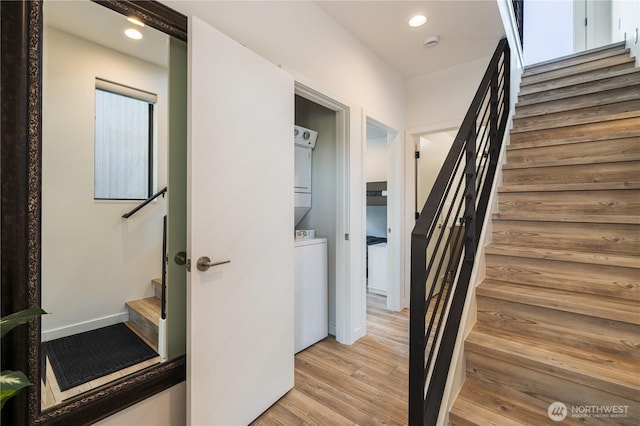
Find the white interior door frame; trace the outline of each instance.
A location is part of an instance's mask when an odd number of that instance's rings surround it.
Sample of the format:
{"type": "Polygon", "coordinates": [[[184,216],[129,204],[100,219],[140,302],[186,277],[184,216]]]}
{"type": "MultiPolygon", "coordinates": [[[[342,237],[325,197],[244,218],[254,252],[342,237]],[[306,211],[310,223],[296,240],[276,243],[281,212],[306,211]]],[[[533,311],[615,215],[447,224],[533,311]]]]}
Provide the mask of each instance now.
{"type": "MultiPolygon", "coordinates": [[[[404,175],[403,158],[404,150],[402,144],[402,138],[398,131],[367,114],[363,114],[363,130],[366,140],[366,127],[368,123],[386,132],[387,182],[387,255],[388,275],[387,310],[399,311],[404,308],[403,301],[405,299],[403,282],[404,246],[405,233],[403,232],[404,204],[404,175]]],[[[363,201],[363,222],[365,229],[364,235],[366,238],[366,197],[363,201]]],[[[366,277],[362,284],[366,288],[366,277]]],[[[363,191],[366,192],[366,182],[364,182],[365,187],[363,191]]],[[[366,252],[366,242],[364,248],[366,252]]]]}
{"type": "Polygon", "coordinates": [[[349,224],[350,220],[350,158],[349,154],[350,134],[350,108],[344,104],[302,83],[295,81],[295,94],[335,112],[336,116],[337,170],[336,211],[336,233],[334,237],[336,242],[336,259],[328,259],[336,263],[336,322],[335,335],[338,342],[351,345],[358,337],[358,319],[353,317],[359,309],[352,309],[359,304],[361,297],[352,291],[351,278],[351,254],[352,246],[348,237],[350,228],[349,224]]]}

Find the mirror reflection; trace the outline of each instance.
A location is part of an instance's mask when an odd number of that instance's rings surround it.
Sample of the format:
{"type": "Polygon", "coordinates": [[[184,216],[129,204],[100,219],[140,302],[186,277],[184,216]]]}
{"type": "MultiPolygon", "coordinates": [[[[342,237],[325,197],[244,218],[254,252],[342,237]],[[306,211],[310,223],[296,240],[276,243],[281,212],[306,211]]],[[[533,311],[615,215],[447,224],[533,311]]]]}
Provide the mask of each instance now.
{"type": "MultiPolygon", "coordinates": [[[[42,307],[51,314],[42,317],[42,409],[54,406],[119,378],[181,354],[179,349],[167,353],[171,336],[166,329],[179,330],[180,326],[166,326],[171,320],[166,279],[163,283],[166,236],[167,194],[163,193],[127,219],[121,217],[168,185],[168,151],[169,103],[170,37],[90,1],[51,1],[44,4],[42,151],[42,307]]],[[[183,343],[184,324],[173,338],[183,343]]]]}

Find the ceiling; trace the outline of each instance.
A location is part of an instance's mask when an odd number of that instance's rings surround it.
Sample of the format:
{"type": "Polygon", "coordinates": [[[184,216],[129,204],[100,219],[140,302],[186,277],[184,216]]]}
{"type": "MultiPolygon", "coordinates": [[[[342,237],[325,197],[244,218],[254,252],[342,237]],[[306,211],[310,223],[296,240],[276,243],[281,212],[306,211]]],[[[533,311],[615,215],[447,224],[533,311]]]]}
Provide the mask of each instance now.
{"type": "Polygon", "coordinates": [[[168,47],[169,37],[165,34],[148,26],[141,28],[127,22],[126,17],[91,1],[45,1],[44,6],[44,20],[45,26],[50,26],[93,42],[158,65],[166,68],[168,63],[168,47]],[[142,40],[132,40],[125,36],[123,32],[126,28],[136,28],[144,35],[142,40]]]}
{"type": "Polygon", "coordinates": [[[443,0],[409,1],[332,1],[318,0],[316,4],[401,75],[405,79],[447,68],[466,62],[490,56],[493,52],[499,40],[504,37],[504,28],[501,21],[496,0],[443,0]],[[413,28],[408,26],[409,18],[419,12],[427,17],[427,23],[421,27],[413,28]],[[431,35],[440,35],[439,46],[428,48],[424,46],[424,40],[431,35]]]}
{"type": "MultiPolygon", "coordinates": [[[[474,60],[490,56],[498,42],[504,35],[496,0],[425,0],[417,1],[337,0],[315,0],[318,6],[402,76],[407,79],[474,60]],[[417,12],[427,16],[428,22],[420,28],[410,28],[406,22],[417,12]],[[441,36],[439,46],[430,48],[424,47],[424,40],[431,35],[441,36]]],[[[133,41],[123,36],[122,31],[130,26],[122,16],[92,2],[64,1],[47,1],[45,5],[45,20],[48,25],[165,67],[167,60],[167,37],[160,32],[148,27],[142,29],[144,36],[143,40],[133,41]]]]}

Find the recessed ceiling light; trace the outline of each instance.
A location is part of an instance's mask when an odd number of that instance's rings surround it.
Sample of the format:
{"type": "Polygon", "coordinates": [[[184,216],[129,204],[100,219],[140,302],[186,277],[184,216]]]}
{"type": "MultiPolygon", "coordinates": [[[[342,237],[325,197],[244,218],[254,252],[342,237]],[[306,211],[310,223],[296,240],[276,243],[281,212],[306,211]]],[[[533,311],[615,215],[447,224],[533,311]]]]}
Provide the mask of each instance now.
{"type": "Polygon", "coordinates": [[[138,30],[131,28],[124,30],[125,35],[130,38],[136,40],[142,39],[143,36],[142,35],[138,30]]]}
{"type": "Polygon", "coordinates": [[[410,27],[417,27],[421,26],[425,24],[427,20],[426,16],[418,14],[410,18],[409,23],[410,27]]]}
{"type": "Polygon", "coordinates": [[[141,27],[143,27],[146,25],[143,23],[138,19],[134,17],[128,17],[127,20],[128,21],[131,23],[132,23],[141,27]]]}

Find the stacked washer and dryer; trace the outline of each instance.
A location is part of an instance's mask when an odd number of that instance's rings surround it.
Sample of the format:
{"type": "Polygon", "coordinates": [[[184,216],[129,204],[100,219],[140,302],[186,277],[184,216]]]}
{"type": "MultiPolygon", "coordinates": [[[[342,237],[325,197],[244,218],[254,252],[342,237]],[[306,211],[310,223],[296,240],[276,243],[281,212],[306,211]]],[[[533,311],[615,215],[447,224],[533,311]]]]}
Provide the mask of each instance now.
{"type": "Polygon", "coordinates": [[[295,263],[294,324],[294,343],[295,354],[328,336],[328,278],[327,255],[327,238],[315,238],[315,230],[300,230],[296,228],[312,207],[312,156],[318,135],[316,131],[299,126],[294,126],[295,175],[294,184],[294,213],[296,230],[294,243],[295,263]]]}

